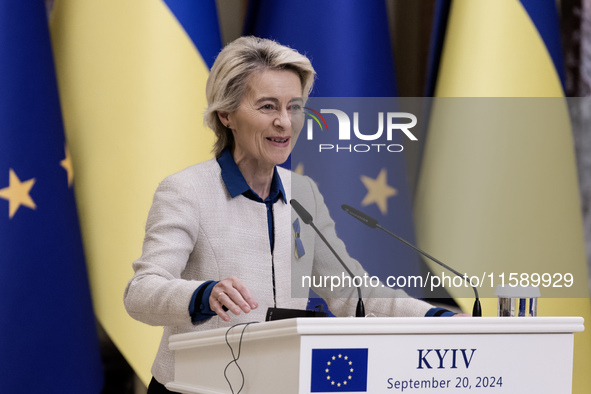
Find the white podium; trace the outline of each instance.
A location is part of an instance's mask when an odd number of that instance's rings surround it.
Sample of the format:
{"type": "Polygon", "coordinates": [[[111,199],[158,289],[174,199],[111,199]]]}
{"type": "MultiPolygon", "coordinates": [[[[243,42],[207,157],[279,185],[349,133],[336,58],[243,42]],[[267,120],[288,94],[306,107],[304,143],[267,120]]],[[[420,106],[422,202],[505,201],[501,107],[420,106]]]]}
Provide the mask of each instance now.
{"type": "MultiPolygon", "coordinates": [[[[584,330],[582,317],[504,317],[462,318],[301,318],[251,324],[244,330],[238,362],[243,374],[244,380],[234,362],[227,368],[227,375],[235,393],[244,384],[241,392],[246,394],[283,393],[364,392],[375,394],[422,393],[572,393],[572,382],[574,333],[584,330]]],[[[170,338],[169,348],[175,352],[175,380],[166,385],[169,390],[185,393],[218,394],[232,392],[223,371],[233,358],[225,339],[227,328],[176,335],[170,338]]],[[[230,330],[227,338],[236,355],[244,326],[238,326],[230,330]]]]}

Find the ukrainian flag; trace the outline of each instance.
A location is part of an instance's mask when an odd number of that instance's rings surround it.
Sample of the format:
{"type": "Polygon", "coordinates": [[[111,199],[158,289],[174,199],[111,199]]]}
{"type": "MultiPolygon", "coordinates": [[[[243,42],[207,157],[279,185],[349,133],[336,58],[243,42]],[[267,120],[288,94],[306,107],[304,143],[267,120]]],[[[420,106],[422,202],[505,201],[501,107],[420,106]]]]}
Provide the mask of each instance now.
{"type": "Polygon", "coordinates": [[[96,327],[91,300],[73,189],[73,171],[68,146],[65,141],[45,7],[43,2],[34,0],[2,1],[0,8],[0,339],[0,384],[4,393],[58,392],[63,393],[99,393],[104,385],[96,327]]]}
{"type": "Polygon", "coordinates": [[[82,233],[89,266],[89,271],[95,308],[100,323],[146,385],[161,335],[161,329],[149,327],[130,318],[124,308],[122,299],[126,283],[133,275],[131,263],[140,256],[147,214],[157,185],[166,176],[190,165],[212,157],[213,133],[204,127],[202,114],[206,107],[205,86],[210,66],[221,47],[221,42],[214,0],[200,1],[187,0],[165,1],[159,0],[99,1],[61,0],[55,3],[51,24],[60,92],[62,97],[66,132],[71,145],[72,157],[78,180],[76,192],[81,214],[82,233]]]}
{"type": "MultiPolygon", "coordinates": [[[[581,210],[571,128],[562,83],[563,68],[555,0],[453,0],[451,7],[436,88],[436,96],[455,98],[435,99],[415,201],[415,217],[419,246],[464,272],[471,274],[494,273],[498,285],[498,274],[523,273],[571,273],[579,290],[564,289],[563,293],[574,298],[541,298],[538,313],[545,316],[576,315],[591,321],[581,210]]],[[[588,372],[591,367],[591,336],[588,330],[575,335],[574,392],[588,392],[591,382],[588,372]]],[[[496,316],[495,299],[488,299],[483,305],[484,315],[496,316]]],[[[468,311],[473,300],[459,299],[459,303],[468,311]]],[[[542,297],[554,289],[541,287],[542,297]]],[[[462,297],[456,289],[450,288],[452,295],[462,297]]]]}
{"type": "Polygon", "coordinates": [[[564,74],[557,12],[555,2],[551,0],[501,0],[497,1],[475,0],[453,0],[451,7],[435,95],[439,97],[559,97],[564,96],[562,85],[564,74]]]}

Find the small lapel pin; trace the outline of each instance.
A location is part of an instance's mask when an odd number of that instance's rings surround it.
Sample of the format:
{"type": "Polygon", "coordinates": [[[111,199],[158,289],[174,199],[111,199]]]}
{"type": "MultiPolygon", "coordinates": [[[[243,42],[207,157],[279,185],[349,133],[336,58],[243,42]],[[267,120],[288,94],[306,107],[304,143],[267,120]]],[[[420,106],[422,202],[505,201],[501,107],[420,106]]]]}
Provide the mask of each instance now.
{"type": "Polygon", "coordinates": [[[300,230],[301,232],[299,219],[296,218],[296,219],[293,223],[292,227],[294,235],[295,243],[295,249],[294,254],[297,259],[301,259],[305,254],[305,250],[300,235],[300,230]]]}

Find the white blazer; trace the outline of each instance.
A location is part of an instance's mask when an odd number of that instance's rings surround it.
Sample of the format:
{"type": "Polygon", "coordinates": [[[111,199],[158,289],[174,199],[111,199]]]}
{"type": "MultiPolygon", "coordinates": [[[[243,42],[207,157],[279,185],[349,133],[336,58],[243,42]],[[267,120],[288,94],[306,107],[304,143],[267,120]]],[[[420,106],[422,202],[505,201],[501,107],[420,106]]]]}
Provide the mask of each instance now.
{"type": "MultiPolygon", "coordinates": [[[[265,204],[251,200],[241,195],[231,199],[221,176],[221,169],[216,160],[212,159],[192,166],[164,179],[158,187],[148,216],[142,256],[132,264],[135,273],[125,289],[124,302],[127,311],[133,318],[151,325],[164,326],[164,332],[151,374],[163,385],[174,379],[174,361],[172,352],[168,348],[168,338],[174,334],[231,326],[240,322],[264,321],[267,309],[275,305],[273,293],[272,265],[275,271],[276,305],[281,308],[306,309],[308,289],[301,287],[303,275],[322,277],[341,274],[344,270],[313,230],[300,220],[300,235],[306,253],[299,259],[295,254],[295,235],[292,226],[297,217],[288,202],[294,197],[310,212],[316,225],[354,273],[362,277],[365,272],[359,263],[348,256],[344,244],[336,235],[334,223],[314,182],[309,178],[278,168],[288,201],[279,199],[273,206],[275,244],[273,253],[270,252],[266,209],[265,204]],[[231,322],[225,322],[216,316],[193,325],[189,311],[190,300],[196,289],[207,280],[220,280],[230,276],[237,276],[249,289],[260,307],[247,314],[231,315],[231,322]]],[[[375,289],[362,289],[366,311],[377,316],[423,316],[432,306],[424,302],[407,297],[404,292],[379,287],[375,289]]],[[[357,299],[357,288],[343,288],[331,293],[330,288],[313,289],[326,300],[331,311],[338,316],[354,316],[357,299]]]]}

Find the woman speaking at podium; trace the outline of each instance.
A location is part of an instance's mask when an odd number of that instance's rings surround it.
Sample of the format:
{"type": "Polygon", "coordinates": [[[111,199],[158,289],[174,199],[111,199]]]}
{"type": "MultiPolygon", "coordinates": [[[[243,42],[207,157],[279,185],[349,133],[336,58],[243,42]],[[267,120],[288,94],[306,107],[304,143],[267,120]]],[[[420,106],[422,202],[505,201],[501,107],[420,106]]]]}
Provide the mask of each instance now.
{"type": "MultiPolygon", "coordinates": [[[[310,227],[301,222],[292,211],[290,200],[295,197],[311,214],[317,226],[355,275],[363,276],[365,272],[359,263],[348,256],[344,245],[336,235],[333,222],[314,181],[277,166],[286,161],[304,123],[303,105],[313,85],[315,72],[309,60],[294,50],[269,40],[252,37],[242,37],[223,48],[211,69],[206,88],[208,107],[205,113],[205,122],[216,133],[215,158],[192,166],[164,179],[158,187],[148,216],[142,254],[133,264],[135,274],[128,284],[124,296],[125,307],[133,318],[151,325],[164,326],[162,341],[152,369],[153,378],[148,393],[168,392],[163,385],[174,379],[174,357],[168,346],[168,338],[173,334],[231,326],[237,323],[264,321],[268,307],[306,309],[307,297],[293,298],[291,288],[300,282],[291,279],[300,275],[339,275],[343,269],[325,245],[321,244],[310,227]]],[[[393,297],[394,290],[386,288],[387,294],[380,295],[371,289],[364,293],[367,312],[379,316],[424,316],[433,309],[430,304],[407,297],[393,297]]],[[[316,292],[325,298],[331,311],[338,316],[354,316],[357,296],[356,288],[342,288],[337,292],[315,287],[316,292]]]]}

